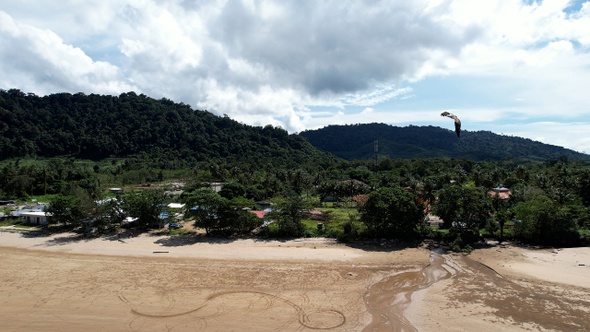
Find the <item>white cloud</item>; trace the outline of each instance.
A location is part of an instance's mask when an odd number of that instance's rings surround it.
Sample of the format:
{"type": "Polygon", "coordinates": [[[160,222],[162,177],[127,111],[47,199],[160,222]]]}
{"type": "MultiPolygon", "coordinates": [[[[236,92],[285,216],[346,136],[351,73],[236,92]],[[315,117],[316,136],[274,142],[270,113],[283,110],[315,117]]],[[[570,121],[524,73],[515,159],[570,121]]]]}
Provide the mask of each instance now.
{"type": "Polygon", "coordinates": [[[370,107],[368,107],[364,109],[361,112],[361,114],[367,115],[373,113],[374,111],[374,109],[370,107]]]}
{"type": "Polygon", "coordinates": [[[395,86],[383,86],[367,91],[362,91],[358,93],[354,94],[347,95],[343,100],[346,105],[359,106],[373,106],[380,103],[396,98],[406,96],[413,91],[411,88],[407,87],[395,89],[395,86]]]}
{"type": "MultiPolygon", "coordinates": [[[[566,0],[533,1],[507,0],[373,1],[369,3],[350,0],[307,1],[287,0],[198,1],[122,0],[57,1],[24,0],[0,2],[0,88],[15,88],[40,94],[65,91],[116,94],[132,90],[157,98],[164,97],[229,116],[242,122],[257,125],[279,125],[292,132],[330,124],[378,122],[406,124],[446,124],[439,116],[441,109],[456,106],[435,104],[412,87],[418,82],[428,81],[433,75],[469,79],[469,89],[487,97],[486,101],[472,100],[469,107],[457,108],[465,122],[499,126],[513,118],[531,118],[537,123],[558,114],[560,120],[569,119],[577,129],[582,118],[587,116],[590,96],[584,89],[590,79],[590,2],[583,3],[577,12],[563,12],[571,4],[566,0]],[[419,107],[405,108],[409,102],[415,102],[419,107]]],[[[568,130],[570,139],[578,133],[568,130]]],[[[466,91],[461,98],[471,98],[466,91]]]]}
{"type": "Polygon", "coordinates": [[[562,123],[550,121],[552,122],[536,122],[516,125],[509,125],[498,127],[503,134],[529,138],[544,143],[565,147],[579,152],[590,153],[590,138],[587,133],[590,132],[590,124],[582,122],[562,123]]]}
{"type": "MultiPolygon", "coordinates": [[[[0,5],[25,26],[53,33],[61,39],[61,43],[80,50],[86,55],[109,59],[141,92],[189,102],[198,107],[211,108],[234,103],[221,100],[212,100],[217,96],[223,99],[231,89],[235,96],[259,95],[261,99],[292,98],[282,104],[297,105],[307,102],[311,105],[342,104],[342,98],[353,98],[348,101],[367,105],[396,97],[405,90],[383,90],[382,85],[412,77],[436,54],[438,58],[459,54],[461,47],[473,37],[439,22],[434,13],[423,12],[429,2],[420,0],[413,3],[380,1],[367,5],[353,1],[336,1],[301,3],[297,1],[211,1],[202,3],[174,2],[147,0],[77,2],[72,0],[51,4],[29,0],[21,4],[0,5]],[[276,93],[276,97],[264,97],[261,93],[276,93]],[[112,55],[114,45],[118,47],[119,55],[112,55]],[[208,88],[219,88],[226,92],[213,91],[208,88]],[[289,95],[283,91],[298,91],[289,95]],[[270,85],[272,89],[260,89],[270,85]],[[367,92],[374,88],[379,91],[367,92]]],[[[254,104],[247,100],[243,103],[238,99],[230,114],[254,104]]],[[[265,110],[272,112],[274,105],[268,105],[265,110]]],[[[57,89],[54,85],[44,90],[57,89]]]]}
{"type": "Polygon", "coordinates": [[[4,12],[0,12],[0,32],[2,36],[0,40],[1,45],[0,52],[0,73],[0,84],[6,88],[20,88],[28,92],[43,94],[52,92],[71,91],[86,91],[100,93],[116,93],[123,89],[132,89],[131,85],[127,84],[116,66],[100,61],[94,61],[80,49],[63,43],[60,37],[51,31],[39,29],[16,22],[4,12]]]}

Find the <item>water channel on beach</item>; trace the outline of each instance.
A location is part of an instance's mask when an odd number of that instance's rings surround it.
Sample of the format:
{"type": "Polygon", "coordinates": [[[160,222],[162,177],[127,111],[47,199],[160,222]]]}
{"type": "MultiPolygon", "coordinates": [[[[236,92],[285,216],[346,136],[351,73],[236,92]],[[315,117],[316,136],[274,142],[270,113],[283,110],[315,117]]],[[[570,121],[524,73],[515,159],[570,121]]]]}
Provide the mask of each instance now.
{"type": "Polygon", "coordinates": [[[362,330],[368,332],[394,331],[399,332],[413,332],[417,330],[408,319],[404,316],[404,312],[409,305],[415,292],[429,287],[437,282],[451,277],[455,272],[451,258],[442,251],[437,249],[431,252],[428,265],[419,270],[402,272],[398,274],[386,276],[378,282],[371,286],[364,299],[369,312],[372,316],[372,322],[362,330]]]}

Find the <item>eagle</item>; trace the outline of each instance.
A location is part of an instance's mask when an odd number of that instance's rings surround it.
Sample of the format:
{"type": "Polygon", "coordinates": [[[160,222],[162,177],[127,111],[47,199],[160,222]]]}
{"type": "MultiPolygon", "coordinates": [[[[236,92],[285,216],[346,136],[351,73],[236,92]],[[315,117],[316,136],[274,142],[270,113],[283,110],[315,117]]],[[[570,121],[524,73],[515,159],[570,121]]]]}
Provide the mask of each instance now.
{"type": "Polygon", "coordinates": [[[441,113],[441,116],[448,117],[454,120],[455,130],[457,137],[460,137],[461,122],[459,118],[455,115],[452,113],[446,111],[441,113]]]}

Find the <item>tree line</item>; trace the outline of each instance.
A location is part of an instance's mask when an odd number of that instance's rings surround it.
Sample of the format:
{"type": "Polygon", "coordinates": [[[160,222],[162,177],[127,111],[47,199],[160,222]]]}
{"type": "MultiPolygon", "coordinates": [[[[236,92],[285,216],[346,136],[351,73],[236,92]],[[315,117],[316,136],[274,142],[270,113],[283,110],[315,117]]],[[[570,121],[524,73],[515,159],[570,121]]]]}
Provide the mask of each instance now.
{"type": "MultiPolygon", "coordinates": [[[[33,166],[13,161],[0,165],[3,199],[13,198],[29,191],[54,193],[50,206],[52,225],[82,226],[81,221],[91,219],[96,220],[100,232],[107,233],[120,228],[127,216],[137,220],[133,227],[144,229],[161,227],[163,221],[159,217],[166,203],[176,199],[185,204],[183,215],[197,227],[220,236],[240,234],[249,235],[264,222],[246,210],[260,208],[259,201],[272,202],[272,212],[265,217],[274,223],[260,229],[257,236],[273,237],[313,235],[303,221],[309,219],[308,210],[327,206],[326,200],[357,213],[338,220],[323,218],[324,236],[332,236],[344,241],[363,239],[386,238],[416,241],[431,238],[447,241],[452,247],[463,248],[472,245],[484,236],[547,245],[576,245],[590,234],[590,167],[586,162],[570,161],[566,157],[545,162],[478,162],[460,159],[385,159],[376,164],[372,161],[337,161],[327,166],[291,168],[261,168],[245,163],[222,164],[201,163],[183,172],[183,180],[187,183],[181,196],[172,198],[157,190],[131,191],[105,203],[105,187],[100,178],[106,176],[120,181],[127,176],[119,167],[123,165],[138,165],[125,161],[79,164],[62,160],[49,160],[46,164],[33,166]],[[509,187],[513,195],[507,201],[489,193],[497,186],[509,187]],[[432,228],[424,221],[428,211],[442,219],[441,228],[432,228]],[[224,182],[220,192],[210,190],[209,184],[214,181],[224,182]],[[26,181],[22,180],[30,170],[36,170],[26,181]]],[[[164,182],[179,173],[153,171],[151,180],[164,182]]]]}

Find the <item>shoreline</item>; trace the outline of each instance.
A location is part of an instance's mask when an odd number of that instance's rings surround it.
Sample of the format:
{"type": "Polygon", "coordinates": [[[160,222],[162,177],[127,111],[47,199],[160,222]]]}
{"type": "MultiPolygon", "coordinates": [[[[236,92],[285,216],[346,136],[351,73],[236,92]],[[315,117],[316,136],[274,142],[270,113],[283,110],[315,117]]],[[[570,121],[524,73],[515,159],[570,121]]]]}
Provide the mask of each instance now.
{"type": "Polygon", "coordinates": [[[411,253],[409,260],[399,255],[394,256],[401,261],[415,261],[414,256],[418,255],[420,260],[428,256],[427,250],[422,248],[389,248],[355,247],[340,243],[333,239],[327,238],[303,238],[280,240],[276,240],[205,238],[193,235],[156,235],[145,233],[133,237],[117,238],[113,236],[108,237],[84,238],[74,233],[60,233],[26,237],[26,231],[10,231],[0,230],[0,247],[10,247],[55,252],[94,255],[148,257],[152,257],[157,254],[161,257],[189,258],[217,260],[280,260],[338,262],[373,262],[378,263],[387,262],[391,257],[392,253],[400,252],[411,253]]]}
{"type": "MultiPolygon", "coordinates": [[[[416,248],[378,248],[346,245],[329,238],[304,238],[277,240],[205,238],[195,235],[167,235],[144,233],[137,236],[125,238],[106,237],[84,238],[78,234],[69,232],[34,236],[27,236],[27,231],[0,229],[0,247],[8,247],[75,254],[144,257],[166,257],[220,260],[278,260],[348,262],[362,261],[371,262],[387,262],[392,253],[399,253],[393,257],[400,261],[416,261],[415,257],[428,260],[430,250],[422,247],[416,248]],[[403,254],[412,251],[410,260],[403,260],[403,254]]],[[[579,287],[590,287],[590,247],[556,248],[540,248],[515,246],[508,243],[475,250],[467,256],[485,265],[500,274],[539,280],[579,287]]]]}
{"type": "Polygon", "coordinates": [[[196,236],[142,234],[129,238],[110,237],[86,239],[72,233],[32,236],[19,232],[0,231],[1,263],[0,303],[4,304],[0,319],[8,330],[28,330],[99,331],[104,329],[138,331],[191,331],[226,330],[261,331],[269,330],[308,331],[320,329],[333,331],[390,330],[393,325],[400,329],[426,332],[486,330],[521,331],[590,330],[590,247],[555,249],[533,249],[506,245],[474,250],[471,254],[439,253],[423,248],[383,248],[341,244],[327,238],[308,238],[288,240],[206,239],[196,236]],[[432,266],[432,255],[438,256],[436,266],[432,266]]]}

